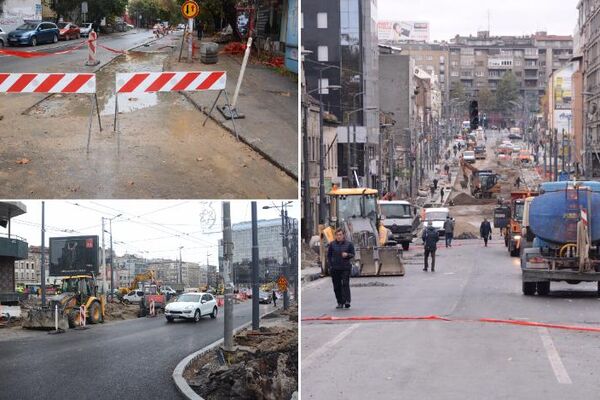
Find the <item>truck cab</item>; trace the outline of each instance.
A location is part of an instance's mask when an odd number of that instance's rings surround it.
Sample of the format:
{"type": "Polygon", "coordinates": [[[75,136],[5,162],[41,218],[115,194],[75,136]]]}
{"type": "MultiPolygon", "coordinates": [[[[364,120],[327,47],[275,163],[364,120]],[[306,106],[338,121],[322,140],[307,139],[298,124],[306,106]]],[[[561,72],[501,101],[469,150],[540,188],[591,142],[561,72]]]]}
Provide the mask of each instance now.
{"type": "Polygon", "coordinates": [[[382,217],[382,221],[385,227],[390,230],[393,240],[402,245],[403,250],[409,250],[410,244],[415,236],[420,223],[420,216],[418,215],[417,208],[407,201],[399,200],[390,200],[392,201],[381,200],[379,203],[382,217]]]}

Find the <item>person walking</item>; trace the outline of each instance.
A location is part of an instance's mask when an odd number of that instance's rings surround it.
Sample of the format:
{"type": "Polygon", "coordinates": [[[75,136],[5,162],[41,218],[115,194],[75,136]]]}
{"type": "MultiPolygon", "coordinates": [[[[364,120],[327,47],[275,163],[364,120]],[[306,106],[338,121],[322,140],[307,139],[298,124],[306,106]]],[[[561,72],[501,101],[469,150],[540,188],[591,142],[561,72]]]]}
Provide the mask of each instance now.
{"type": "Polygon", "coordinates": [[[445,188],[441,187],[440,192],[440,202],[444,203],[443,202],[444,194],[445,194],[444,189],[445,188]]]}
{"type": "Polygon", "coordinates": [[[451,243],[453,238],[454,228],[454,223],[453,219],[449,216],[447,216],[443,226],[444,227],[445,235],[445,241],[446,247],[452,247],[451,243]]]}
{"type": "Polygon", "coordinates": [[[277,302],[277,295],[274,289],[272,292],[272,296],[274,307],[277,307],[276,300],[277,302]]]}
{"type": "Polygon", "coordinates": [[[484,221],[481,223],[480,228],[480,234],[484,241],[485,246],[486,248],[488,244],[488,240],[491,239],[491,230],[492,232],[491,226],[487,218],[484,218],[484,221]]]}
{"type": "Polygon", "coordinates": [[[197,31],[198,41],[201,41],[203,37],[204,25],[203,21],[201,20],[199,20],[197,27],[197,31]]]}
{"type": "Polygon", "coordinates": [[[344,307],[350,308],[351,296],[349,282],[351,271],[351,260],[354,256],[355,252],[353,244],[345,239],[344,231],[339,227],[335,232],[335,240],[329,244],[327,258],[337,303],[337,308],[340,309],[344,307]]]}
{"type": "Polygon", "coordinates": [[[439,234],[437,230],[433,227],[432,221],[429,221],[427,226],[424,230],[422,234],[422,238],[424,245],[424,266],[423,271],[428,271],[428,260],[430,254],[431,256],[431,271],[434,272],[435,270],[435,255],[437,248],[437,243],[439,240],[439,234]]]}
{"type": "Polygon", "coordinates": [[[521,179],[520,176],[518,176],[515,181],[515,182],[514,186],[518,188],[519,188],[521,183],[521,179]]]}
{"type": "Polygon", "coordinates": [[[436,178],[434,178],[433,181],[434,190],[437,190],[438,184],[438,179],[436,178]]]}
{"type": "Polygon", "coordinates": [[[435,189],[434,185],[430,185],[430,192],[432,199],[435,193],[435,189]]]}

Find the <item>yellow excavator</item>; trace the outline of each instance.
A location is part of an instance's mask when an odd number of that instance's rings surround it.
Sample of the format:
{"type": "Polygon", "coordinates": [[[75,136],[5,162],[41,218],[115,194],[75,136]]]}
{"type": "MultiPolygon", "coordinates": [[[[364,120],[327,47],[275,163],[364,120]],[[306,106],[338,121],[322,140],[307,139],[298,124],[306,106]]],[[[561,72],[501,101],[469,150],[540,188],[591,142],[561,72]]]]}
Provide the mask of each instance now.
{"type": "Polygon", "coordinates": [[[491,198],[501,192],[500,177],[491,170],[480,170],[468,163],[461,157],[460,164],[463,174],[463,181],[461,184],[463,188],[470,186],[470,192],[472,196],[479,199],[484,198],[491,198]]]}
{"type": "MultiPolygon", "coordinates": [[[[335,240],[335,231],[338,227],[343,229],[347,239],[353,242],[355,249],[355,255],[353,261],[352,276],[359,276],[404,275],[405,271],[402,259],[402,251],[398,244],[391,240],[391,233],[382,223],[378,202],[378,190],[369,188],[337,188],[335,185],[328,195],[330,202],[329,224],[320,227],[319,249],[321,270],[324,275],[329,275],[329,266],[327,260],[327,250],[330,243],[335,240]]],[[[311,241],[316,244],[317,240],[311,241]]]]}
{"type": "Polygon", "coordinates": [[[131,291],[138,289],[140,283],[147,282],[151,284],[157,284],[156,280],[155,275],[153,270],[148,270],[148,271],[136,275],[128,288],[119,288],[120,294],[125,295],[131,291]]]}
{"type": "Polygon", "coordinates": [[[86,324],[94,324],[103,322],[105,315],[105,299],[103,295],[99,297],[95,278],[91,275],[75,275],[62,278],[62,284],[60,288],[61,293],[50,297],[47,306],[43,307],[41,306],[30,308],[22,322],[22,328],[39,329],[54,329],[58,321],[58,328],[63,329],[72,328],[80,324],[80,307],[85,304],[86,316],[86,324]]]}

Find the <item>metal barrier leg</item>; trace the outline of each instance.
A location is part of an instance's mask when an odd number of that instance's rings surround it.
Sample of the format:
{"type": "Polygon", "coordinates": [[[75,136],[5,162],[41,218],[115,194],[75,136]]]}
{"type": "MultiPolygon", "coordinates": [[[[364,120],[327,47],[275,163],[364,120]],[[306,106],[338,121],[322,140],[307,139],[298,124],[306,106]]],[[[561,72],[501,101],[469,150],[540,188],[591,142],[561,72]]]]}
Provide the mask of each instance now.
{"type": "MultiPolygon", "coordinates": [[[[239,142],[239,135],[237,131],[235,123],[235,119],[232,113],[232,117],[231,119],[234,131],[236,135],[236,138],[239,142]]],[[[231,109],[231,106],[229,100],[228,95],[226,90],[223,90],[227,103],[231,109]]]]}
{"type": "Polygon", "coordinates": [[[115,107],[114,128],[114,132],[116,133],[117,139],[117,154],[120,154],[120,129],[118,129],[118,111],[119,113],[118,104],[118,93],[116,93],[115,96],[115,107]]]}
{"type": "Polygon", "coordinates": [[[101,131],[103,130],[101,120],[99,108],[99,105],[97,95],[98,94],[94,93],[94,97],[95,101],[97,114],[100,130],[101,131]]]}
{"type": "Polygon", "coordinates": [[[86,151],[89,153],[90,149],[91,132],[93,119],[94,105],[94,97],[90,96],[91,107],[90,112],[89,121],[88,134],[86,151]]]}
{"type": "Polygon", "coordinates": [[[220,90],[218,95],[213,103],[207,116],[205,120],[202,125],[203,126],[205,126],[206,123],[210,117],[221,95],[224,90],[220,90]]]}

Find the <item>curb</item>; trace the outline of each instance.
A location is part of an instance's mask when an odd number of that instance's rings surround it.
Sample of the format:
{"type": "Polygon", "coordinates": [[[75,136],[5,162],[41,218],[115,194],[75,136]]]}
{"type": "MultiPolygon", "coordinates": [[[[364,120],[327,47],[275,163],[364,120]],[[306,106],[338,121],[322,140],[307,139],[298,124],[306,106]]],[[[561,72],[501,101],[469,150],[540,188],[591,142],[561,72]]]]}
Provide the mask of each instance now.
{"type": "Polygon", "coordinates": [[[301,279],[303,283],[306,283],[317,280],[323,277],[321,273],[320,272],[318,273],[309,274],[302,276],[302,278],[301,279]]]}
{"type": "MultiPolygon", "coordinates": [[[[172,377],[178,390],[186,399],[195,400],[204,400],[204,398],[198,395],[187,383],[187,382],[183,376],[185,370],[189,364],[213,349],[223,343],[224,339],[220,339],[189,355],[179,362],[173,372],[172,377]]],[[[252,320],[232,330],[234,335],[252,325],[252,320]]],[[[283,308],[278,308],[268,312],[260,316],[261,319],[283,308]]]]}
{"type": "MultiPolygon", "coordinates": [[[[298,181],[298,175],[280,163],[267,153],[259,147],[249,141],[241,135],[239,135],[239,141],[243,143],[259,154],[269,162],[285,173],[294,180],[298,181]]],[[[183,96],[197,109],[205,115],[208,116],[208,113],[203,109],[201,105],[196,102],[187,92],[178,92],[183,96]]],[[[233,136],[236,137],[235,131],[224,123],[227,121],[221,121],[215,117],[211,115],[210,119],[233,136]]]]}

